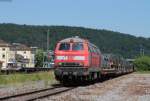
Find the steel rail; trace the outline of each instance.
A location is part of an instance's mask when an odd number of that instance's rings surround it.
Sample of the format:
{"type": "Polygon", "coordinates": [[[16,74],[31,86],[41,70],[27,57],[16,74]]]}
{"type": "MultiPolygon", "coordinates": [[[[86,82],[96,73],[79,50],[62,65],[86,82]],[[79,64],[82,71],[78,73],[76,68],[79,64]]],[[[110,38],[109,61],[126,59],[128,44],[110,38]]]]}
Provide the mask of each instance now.
{"type": "Polygon", "coordinates": [[[50,87],[52,88],[48,88],[37,90],[26,92],[13,95],[5,96],[4,97],[0,97],[0,101],[9,101],[7,100],[12,101],[30,101],[46,97],[54,95],[68,91],[72,89],[74,89],[74,87],[50,87]]]}

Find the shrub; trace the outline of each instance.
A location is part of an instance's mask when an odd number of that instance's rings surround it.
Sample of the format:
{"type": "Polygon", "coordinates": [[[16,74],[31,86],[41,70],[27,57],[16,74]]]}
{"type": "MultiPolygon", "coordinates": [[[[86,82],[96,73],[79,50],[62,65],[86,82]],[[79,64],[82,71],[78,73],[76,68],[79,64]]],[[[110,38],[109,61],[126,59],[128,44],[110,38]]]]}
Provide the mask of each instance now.
{"type": "Polygon", "coordinates": [[[150,57],[148,56],[142,56],[138,58],[134,61],[134,64],[136,68],[137,71],[150,71],[150,57]]]}

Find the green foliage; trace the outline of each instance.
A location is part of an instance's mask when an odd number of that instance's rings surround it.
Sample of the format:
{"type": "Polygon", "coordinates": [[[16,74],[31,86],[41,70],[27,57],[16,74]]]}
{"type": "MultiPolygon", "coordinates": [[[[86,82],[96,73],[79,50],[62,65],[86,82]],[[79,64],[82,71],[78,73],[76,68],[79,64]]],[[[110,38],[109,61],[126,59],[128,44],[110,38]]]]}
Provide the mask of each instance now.
{"type": "Polygon", "coordinates": [[[35,67],[42,67],[43,65],[43,60],[44,56],[43,52],[45,51],[41,50],[37,50],[35,56],[35,60],[36,62],[35,67]]]}
{"type": "Polygon", "coordinates": [[[23,25],[11,24],[7,24],[3,23],[5,24],[0,24],[0,39],[2,39],[9,42],[17,42],[25,44],[29,46],[35,46],[39,47],[43,49],[46,49],[46,41],[47,31],[49,28],[50,32],[50,36],[49,34],[50,40],[50,49],[53,50],[57,41],[58,41],[65,38],[75,36],[79,36],[83,38],[85,38],[89,40],[93,43],[98,46],[103,53],[110,53],[119,54],[125,57],[129,58],[133,58],[138,56],[140,52],[140,48],[141,46],[143,47],[145,51],[145,55],[150,55],[150,38],[135,37],[135,36],[130,35],[117,32],[110,31],[106,30],[102,30],[92,29],[80,27],[76,27],[58,26],[39,26],[23,25]]]}
{"type": "Polygon", "coordinates": [[[148,56],[144,56],[137,58],[134,62],[135,68],[136,66],[137,71],[150,71],[150,57],[148,56]]]}

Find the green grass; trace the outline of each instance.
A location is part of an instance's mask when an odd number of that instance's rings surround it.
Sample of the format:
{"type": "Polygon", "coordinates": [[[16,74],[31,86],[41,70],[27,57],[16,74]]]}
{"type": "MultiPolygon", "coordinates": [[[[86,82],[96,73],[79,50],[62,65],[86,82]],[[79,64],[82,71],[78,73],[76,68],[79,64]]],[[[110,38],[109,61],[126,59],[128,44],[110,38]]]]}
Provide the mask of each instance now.
{"type": "Polygon", "coordinates": [[[137,71],[134,73],[146,74],[150,74],[150,71],[137,71]]]}
{"type": "Polygon", "coordinates": [[[44,80],[45,82],[52,81],[53,82],[55,80],[54,75],[52,71],[48,72],[41,72],[29,74],[22,74],[24,73],[20,74],[19,73],[17,74],[4,75],[0,75],[0,85],[5,85],[14,84],[23,83],[27,82],[34,81],[44,80]]]}

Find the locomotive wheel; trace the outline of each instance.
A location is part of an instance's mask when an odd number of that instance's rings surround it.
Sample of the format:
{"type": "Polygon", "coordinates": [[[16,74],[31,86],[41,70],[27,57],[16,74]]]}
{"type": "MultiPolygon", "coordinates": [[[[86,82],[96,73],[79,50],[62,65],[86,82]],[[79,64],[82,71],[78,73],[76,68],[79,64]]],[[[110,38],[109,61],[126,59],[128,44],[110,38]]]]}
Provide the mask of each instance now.
{"type": "Polygon", "coordinates": [[[89,79],[90,81],[94,81],[95,77],[95,73],[93,71],[91,74],[90,72],[89,79]]]}
{"type": "Polygon", "coordinates": [[[97,81],[100,81],[101,79],[101,75],[99,71],[97,74],[97,81]]]}
{"type": "Polygon", "coordinates": [[[75,82],[81,82],[82,81],[82,77],[81,76],[77,76],[75,80],[77,81],[75,82]]]}
{"type": "Polygon", "coordinates": [[[88,76],[83,76],[83,82],[87,82],[88,80],[88,76]]]}
{"type": "Polygon", "coordinates": [[[91,72],[89,75],[89,81],[92,81],[93,80],[93,76],[91,72]]]}
{"type": "Polygon", "coordinates": [[[94,74],[94,80],[97,80],[98,78],[98,73],[96,71],[94,74]]]}
{"type": "Polygon", "coordinates": [[[87,82],[88,80],[89,82],[89,76],[85,76],[87,82]]]}

